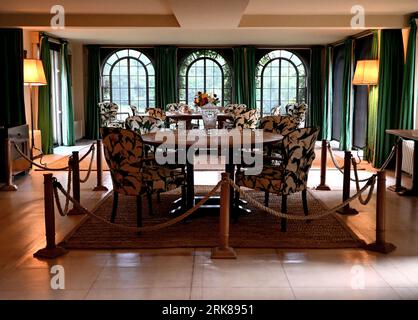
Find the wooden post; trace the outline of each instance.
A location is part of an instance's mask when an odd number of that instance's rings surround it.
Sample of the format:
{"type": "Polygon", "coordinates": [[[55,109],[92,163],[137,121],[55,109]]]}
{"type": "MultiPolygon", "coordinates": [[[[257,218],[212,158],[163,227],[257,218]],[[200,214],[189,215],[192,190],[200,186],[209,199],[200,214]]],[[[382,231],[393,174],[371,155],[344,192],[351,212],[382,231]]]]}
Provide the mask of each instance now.
{"type": "Polygon", "coordinates": [[[327,155],[327,142],[324,138],[324,140],[322,140],[321,151],[321,159],[320,178],[320,184],[314,189],[318,190],[327,191],[331,190],[329,186],[327,185],[326,184],[326,175],[327,155]]]}
{"type": "Polygon", "coordinates": [[[373,243],[367,245],[366,248],[367,250],[374,251],[382,253],[389,253],[395,250],[396,246],[390,243],[386,242],[385,236],[386,212],[386,175],[385,171],[377,171],[377,188],[376,211],[376,241],[373,243]]]}
{"type": "Polygon", "coordinates": [[[403,145],[403,141],[400,137],[395,147],[396,149],[396,157],[395,178],[395,185],[390,186],[389,185],[388,190],[395,192],[401,192],[406,191],[406,188],[402,186],[402,161],[403,145]]]}
{"type": "Polygon", "coordinates": [[[236,259],[236,254],[233,248],[229,247],[229,230],[230,208],[230,186],[228,182],[229,177],[229,173],[222,173],[221,195],[220,204],[219,242],[219,246],[212,249],[211,259],[236,259]]]}
{"type": "MultiPolygon", "coordinates": [[[[72,154],[72,158],[70,164],[72,167],[72,174],[73,180],[72,178],[73,197],[76,201],[80,203],[80,180],[79,159],[79,155],[78,151],[73,151],[72,154]]],[[[73,208],[68,212],[68,216],[85,214],[77,208],[73,204],[73,208]]]]}
{"type": "Polygon", "coordinates": [[[68,252],[63,248],[55,245],[55,219],[54,204],[53,181],[53,175],[49,173],[50,174],[44,174],[44,202],[45,218],[46,240],[46,247],[37,251],[33,256],[37,258],[52,259],[60,256],[68,252]]]}
{"type": "Polygon", "coordinates": [[[13,164],[12,155],[12,142],[9,138],[5,138],[5,162],[6,168],[5,172],[6,176],[6,184],[0,188],[0,191],[17,191],[18,187],[17,186],[13,184],[13,171],[12,162],[13,164]]]}
{"type": "Polygon", "coordinates": [[[96,145],[96,157],[97,179],[97,183],[96,187],[94,187],[93,191],[108,191],[107,187],[103,185],[102,170],[102,151],[103,149],[102,144],[102,140],[98,138],[96,145]]]}
{"type": "MultiPolygon", "coordinates": [[[[343,194],[342,199],[343,201],[347,200],[350,196],[350,188],[351,166],[351,157],[352,159],[351,151],[345,151],[344,160],[344,164],[343,185],[343,194]]],[[[347,205],[338,211],[337,212],[343,215],[355,215],[359,213],[356,209],[353,208],[352,209],[348,203],[347,205]]]]}

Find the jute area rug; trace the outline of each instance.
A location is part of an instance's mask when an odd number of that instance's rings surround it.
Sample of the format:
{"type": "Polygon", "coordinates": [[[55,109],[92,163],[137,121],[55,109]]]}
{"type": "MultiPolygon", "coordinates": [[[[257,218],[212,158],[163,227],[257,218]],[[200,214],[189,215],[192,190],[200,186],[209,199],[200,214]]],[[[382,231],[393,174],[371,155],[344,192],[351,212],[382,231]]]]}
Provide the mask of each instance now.
{"type": "MultiPolygon", "coordinates": [[[[279,219],[263,211],[247,206],[252,210],[251,214],[241,215],[236,223],[230,223],[230,243],[231,247],[252,248],[358,248],[364,246],[364,242],[355,235],[335,213],[320,219],[309,222],[288,219],[287,232],[280,232],[280,223],[279,219]]],[[[110,226],[90,216],[85,219],[61,244],[69,249],[102,249],[200,247],[213,247],[218,244],[219,216],[218,210],[199,211],[192,214],[188,220],[160,230],[138,234],[110,226]]],[[[179,197],[180,189],[162,194],[160,204],[153,196],[153,215],[150,217],[146,199],[143,200],[143,225],[149,225],[157,224],[173,218],[168,213],[173,201],[179,197]]],[[[136,204],[135,197],[128,197],[120,196],[118,214],[115,223],[136,226],[136,204]]],[[[302,203],[300,194],[294,194],[288,198],[288,213],[303,215],[302,203]]],[[[109,219],[111,211],[113,198],[111,194],[95,210],[96,214],[109,219]]],[[[308,191],[308,202],[311,215],[326,211],[325,206],[308,191]]],[[[280,198],[275,195],[270,195],[270,207],[280,211],[280,198]]],[[[247,190],[249,194],[263,204],[264,193],[247,190]]],[[[211,190],[211,186],[195,186],[196,194],[204,194],[211,190]]]]}

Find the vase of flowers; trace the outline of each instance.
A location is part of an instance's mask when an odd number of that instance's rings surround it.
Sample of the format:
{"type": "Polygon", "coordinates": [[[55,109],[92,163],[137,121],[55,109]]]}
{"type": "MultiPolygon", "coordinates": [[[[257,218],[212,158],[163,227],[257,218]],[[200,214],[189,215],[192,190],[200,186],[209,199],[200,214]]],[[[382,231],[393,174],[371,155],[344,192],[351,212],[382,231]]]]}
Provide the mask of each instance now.
{"type": "Polygon", "coordinates": [[[194,105],[197,107],[202,107],[206,106],[210,107],[211,106],[215,106],[219,103],[219,99],[216,94],[211,95],[211,94],[205,92],[201,92],[199,91],[195,97],[194,100],[194,105]]]}

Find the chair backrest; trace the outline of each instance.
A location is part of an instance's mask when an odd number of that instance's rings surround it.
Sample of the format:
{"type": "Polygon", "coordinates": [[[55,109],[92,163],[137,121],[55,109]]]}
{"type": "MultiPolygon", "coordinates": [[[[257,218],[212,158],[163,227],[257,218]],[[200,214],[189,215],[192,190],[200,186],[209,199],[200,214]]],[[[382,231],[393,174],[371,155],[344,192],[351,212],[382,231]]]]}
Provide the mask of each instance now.
{"type": "Polygon", "coordinates": [[[290,132],[294,130],[298,127],[298,123],[294,118],[290,116],[285,116],[278,115],[274,116],[266,116],[260,119],[260,123],[259,128],[269,132],[276,132],[283,135],[287,135],[290,132]]]}
{"type": "Polygon", "coordinates": [[[101,102],[99,103],[98,103],[100,119],[100,124],[102,127],[106,127],[110,125],[116,119],[119,107],[116,103],[108,102],[101,102]]]}
{"type": "Polygon", "coordinates": [[[276,106],[272,108],[270,114],[270,115],[274,116],[275,115],[281,115],[281,106],[276,106]]]}
{"type": "Polygon", "coordinates": [[[284,172],[283,175],[283,183],[281,187],[281,192],[284,194],[289,194],[295,192],[301,191],[306,189],[309,170],[315,157],[315,144],[319,131],[319,127],[310,127],[304,128],[297,129],[284,136],[283,141],[284,152],[283,159],[284,172]]]}
{"type": "Polygon", "coordinates": [[[163,121],[165,121],[166,117],[165,112],[160,108],[147,108],[146,113],[149,116],[159,119],[163,121]]]}
{"type": "Polygon", "coordinates": [[[148,116],[134,116],[126,118],[125,122],[125,126],[126,128],[137,132],[140,134],[145,134],[151,132],[157,131],[164,126],[164,122],[160,119],[154,117],[148,116]]]}
{"type": "Polygon", "coordinates": [[[237,115],[234,116],[234,122],[233,127],[235,128],[248,129],[255,129],[257,126],[259,116],[256,109],[252,109],[244,113],[237,115]]]}
{"type": "Polygon", "coordinates": [[[224,111],[226,114],[239,115],[244,113],[247,112],[248,107],[244,104],[229,104],[225,106],[224,111]]]}
{"type": "Polygon", "coordinates": [[[105,158],[110,170],[114,191],[128,195],[138,195],[145,188],[142,177],[141,171],[143,155],[143,142],[141,136],[134,131],[120,128],[100,128],[100,132],[103,143],[105,158]]]}
{"type": "Polygon", "coordinates": [[[181,108],[185,108],[183,107],[186,106],[188,107],[188,105],[184,103],[170,103],[166,105],[166,110],[170,112],[173,112],[180,111],[181,108]]]}
{"type": "Polygon", "coordinates": [[[305,121],[306,113],[308,109],[308,105],[305,103],[300,103],[300,104],[296,106],[293,110],[293,114],[292,115],[298,122],[300,124],[305,121]]]}
{"type": "Polygon", "coordinates": [[[132,112],[132,116],[134,116],[138,115],[138,111],[137,107],[133,105],[129,105],[130,108],[132,112]]]}

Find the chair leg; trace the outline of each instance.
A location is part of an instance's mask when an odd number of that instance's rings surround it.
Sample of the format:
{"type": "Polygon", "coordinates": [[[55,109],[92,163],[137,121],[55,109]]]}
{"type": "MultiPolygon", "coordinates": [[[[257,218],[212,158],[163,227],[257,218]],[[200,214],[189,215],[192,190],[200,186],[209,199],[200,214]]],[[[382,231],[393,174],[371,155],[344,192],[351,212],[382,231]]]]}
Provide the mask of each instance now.
{"type": "MultiPolygon", "coordinates": [[[[136,198],[137,214],[137,227],[142,227],[142,195],[138,195],[136,198]]],[[[138,232],[138,234],[141,234],[141,232],[138,232]]]]}
{"type": "Polygon", "coordinates": [[[265,206],[268,207],[269,203],[269,192],[266,191],[265,194],[265,206]]]}
{"type": "MultiPolygon", "coordinates": [[[[283,213],[287,213],[287,195],[282,195],[282,205],[281,212],[283,213]]],[[[280,223],[281,221],[281,232],[286,232],[287,226],[287,219],[285,218],[281,218],[280,223]]]]}
{"type": "Polygon", "coordinates": [[[109,220],[113,223],[115,222],[116,214],[117,214],[118,202],[119,195],[115,190],[113,193],[113,204],[111,216],[111,220],[109,220]]]}
{"type": "Polygon", "coordinates": [[[153,215],[152,206],[152,195],[151,193],[147,193],[147,197],[148,205],[149,215],[151,216],[153,215]]]}
{"type": "Polygon", "coordinates": [[[157,202],[160,203],[161,203],[161,199],[160,192],[158,192],[157,195],[157,202]]]}

